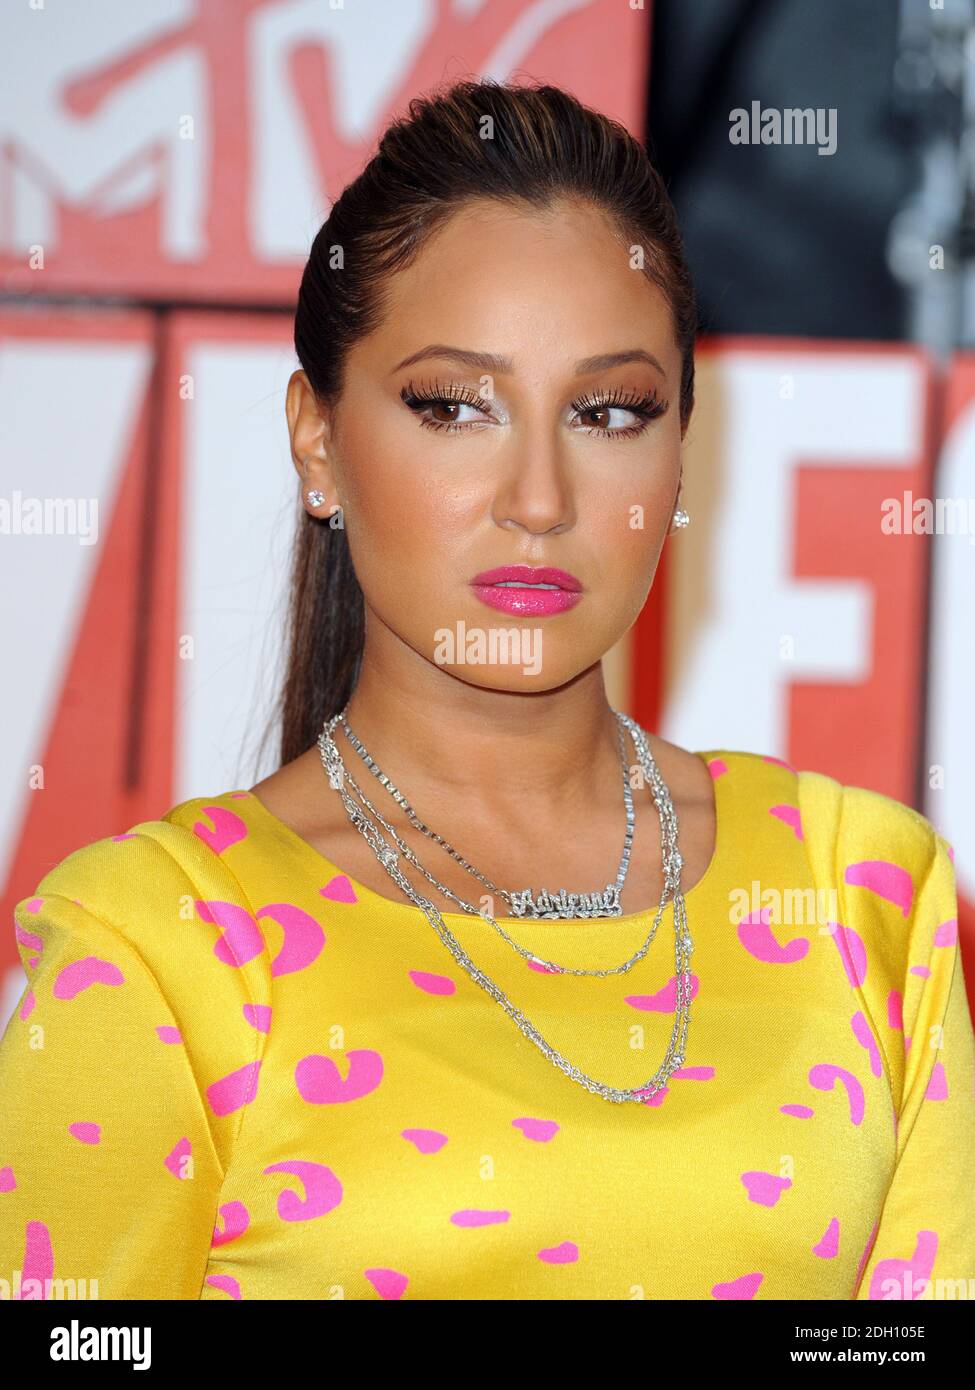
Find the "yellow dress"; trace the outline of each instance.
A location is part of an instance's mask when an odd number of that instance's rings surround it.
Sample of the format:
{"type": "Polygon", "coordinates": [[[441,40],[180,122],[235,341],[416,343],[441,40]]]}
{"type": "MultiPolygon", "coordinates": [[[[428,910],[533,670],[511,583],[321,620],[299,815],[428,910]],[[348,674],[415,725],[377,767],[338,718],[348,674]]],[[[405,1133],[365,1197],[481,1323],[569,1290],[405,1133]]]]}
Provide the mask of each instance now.
{"type": "MultiPolygon", "coordinates": [[[[95,1279],[99,1299],[903,1299],[972,1296],[975,1262],[975,1048],[958,944],[952,852],[926,819],[897,801],[749,751],[703,751],[714,781],[718,818],[715,854],[702,880],[686,894],[693,988],[685,1063],[652,1099],[613,1104],[562,1073],[465,971],[391,878],[388,898],[350,879],[243,789],[196,799],[66,856],[16,908],[17,937],[28,984],[0,1043],[0,1266],[12,1297],[54,1297],[95,1279]]],[[[630,971],[600,978],[557,973],[510,950],[487,921],[458,912],[443,914],[456,939],[553,1046],[586,1074],[619,1087],[640,1087],[659,1070],[675,1019],[673,908],[668,903],[648,954],[630,971]]],[[[518,943],[550,960],[578,969],[619,965],[645,941],[653,913],[611,919],[503,921],[518,943]]]]}

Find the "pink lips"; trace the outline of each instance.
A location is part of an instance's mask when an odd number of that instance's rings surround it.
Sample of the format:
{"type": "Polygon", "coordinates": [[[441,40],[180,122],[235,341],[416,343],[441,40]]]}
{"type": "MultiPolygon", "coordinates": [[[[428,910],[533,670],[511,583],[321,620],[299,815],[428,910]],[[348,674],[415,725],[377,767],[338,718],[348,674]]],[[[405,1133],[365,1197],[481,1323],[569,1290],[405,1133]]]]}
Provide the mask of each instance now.
{"type": "Polygon", "coordinates": [[[508,565],[485,571],[475,576],[471,585],[478,597],[487,605],[500,610],[523,616],[542,616],[566,611],[582,599],[582,586],[574,576],[558,568],[520,565],[508,565]],[[557,585],[557,588],[533,588],[528,586],[539,584],[557,585]],[[519,581],[504,586],[501,581],[519,581]]]}

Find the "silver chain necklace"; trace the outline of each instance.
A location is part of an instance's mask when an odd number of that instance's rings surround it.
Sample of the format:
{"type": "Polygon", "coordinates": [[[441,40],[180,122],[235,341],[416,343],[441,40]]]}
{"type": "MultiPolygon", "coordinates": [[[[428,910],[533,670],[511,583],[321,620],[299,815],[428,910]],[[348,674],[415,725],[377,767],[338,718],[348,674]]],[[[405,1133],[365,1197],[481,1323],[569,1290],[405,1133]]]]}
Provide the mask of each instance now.
{"type": "MultiPolygon", "coordinates": [[[[339,792],[351,821],[365,839],[384,868],[415,906],[419,907],[463,970],[503,1008],[529,1040],[562,1072],[589,1091],[615,1103],[631,1102],[646,1103],[663,1088],[673,1072],[683,1065],[690,1012],[690,976],[687,963],[693,950],[680,883],[682,861],[677,845],[677,820],[668,790],[656,766],[644,731],[632,720],[616,710],[616,717],[629,729],[642,766],[653,789],[654,800],[660,814],[665,884],[653,931],[639,954],[648,950],[666,901],[667,888],[673,889],[676,980],[676,1011],[671,1038],[661,1067],[644,1085],[634,1088],[618,1088],[590,1077],[553,1048],[492,979],[473,963],[449,929],[435,904],[417,892],[398,866],[399,857],[373,823],[353,801],[344,784],[351,781],[332,737],[335,724],[344,717],[345,711],[327,721],[317,742],[330,785],[339,792]]],[[[478,916],[487,919],[517,951],[539,960],[510,940],[492,916],[474,909],[439,884],[441,890],[478,916]]],[[[387,823],[383,822],[412,861],[431,882],[435,882],[387,823]]],[[[602,971],[566,971],[552,963],[540,962],[557,972],[579,974],[613,974],[621,969],[602,971]]]]}
{"type": "MultiPolygon", "coordinates": [[[[621,892],[627,876],[635,827],[635,816],[626,755],[625,724],[620,720],[617,727],[626,819],[624,846],[615,885],[609,884],[604,891],[585,894],[569,894],[564,887],[554,894],[542,890],[536,899],[529,887],[513,894],[491,882],[475,868],[439,835],[423,823],[403,795],[377,765],[349,725],[342,712],[343,729],[352,746],[379,782],[402,808],[414,827],[434,841],[493,892],[499,894],[511,907],[514,916],[536,919],[567,919],[572,920],[618,916],[622,915],[621,892]]],[[[373,813],[378,814],[353,781],[356,792],[373,813]]],[[[435,886],[443,888],[436,880],[431,879],[435,886]]]]}
{"type": "MultiPolygon", "coordinates": [[[[373,805],[345,767],[336,748],[329,756],[341,770],[341,774],[365,806],[391,836],[406,859],[416,867],[433,886],[446,896],[457,902],[467,913],[479,916],[492,924],[497,932],[511,948],[532,964],[539,965],[554,973],[604,977],[627,972],[645,956],[655,936],[668,896],[668,890],[676,885],[666,876],[659,907],[651,929],[642,946],[627,960],[618,966],[599,969],[574,968],[548,959],[519,945],[486,910],[478,908],[455,893],[426,869],[412,849],[373,805]]],[[[461,864],[489,887],[494,888],[493,884],[455,852],[451,851],[461,864]]],[[[666,846],[662,841],[665,858],[666,846]]]]}

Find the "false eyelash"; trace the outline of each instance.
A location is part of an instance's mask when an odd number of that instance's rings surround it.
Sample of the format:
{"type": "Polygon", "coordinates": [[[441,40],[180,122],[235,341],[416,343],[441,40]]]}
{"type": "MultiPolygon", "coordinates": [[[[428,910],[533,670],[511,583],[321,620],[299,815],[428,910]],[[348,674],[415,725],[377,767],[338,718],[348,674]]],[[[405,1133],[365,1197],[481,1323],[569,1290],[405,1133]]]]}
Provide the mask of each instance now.
{"type": "Polygon", "coordinates": [[[601,427],[591,427],[589,433],[615,438],[630,437],[642,433],[650,421],[664,414],[668,408],[668,403],[661,401],[654,390],[637,397],[618,389],[609,393],[604,392],[578,399],[572,402],[573,409],[581,413],[609,406],[627,408],[642,418],[644,424],[612,430],[601,427]]]}
{"type": "MultiPolygon", "coordinates": [[[[666,412],[668,404],[660,400],[655,390],[636,396],[618,388],[612,392],[602,392],[572,401],[573,410],[582,412],[609,406],[616,406],[628,409],[642,418],[643,424],[615,430],[592,426],[587,432],[613,438],[629,437],[642,433],[648,423],[666,412]]],[[[425,383],[417,388],[411,380],[400,392],[401,398],[411,411],[418,412],[432,405],[455,402],[466,403],[486,415],[491,413],[483,397],[472,389],[454,384],[444,386],[438,381],[430,385],[425,383]]],[[[452,422],[420,420],[421,426],[447,432],[464,431],[474,422],[452,422]]]]}
{"type": "MultiPolygon", "coordinates": [[[[455,385],[441,386],[439,380],[432,385],[423,384],[418,389],[411,380],[400,392],[401,398],[410,410],[418,411],[432,405],[448,403],[465,403],[479,410],[484,414],[489,414],[490,410],[483,397],[469,388],[455,385]]],[[[420,424],[424,427],[449,432],[467,429],[471,422],[450,422],[421,420],[420,424]]]]}
{"type": "Polygon", "coordinates": [[[640,408],[649,412],[653,410],[659,411],[667,408],[660,399],[654,390],[637,397],[618,388],[612,392],[600,392],[572,401],[573,408],[580,410],[595,409],[606,405],[613,406],[622,406],[635,409],[640,408]]]}

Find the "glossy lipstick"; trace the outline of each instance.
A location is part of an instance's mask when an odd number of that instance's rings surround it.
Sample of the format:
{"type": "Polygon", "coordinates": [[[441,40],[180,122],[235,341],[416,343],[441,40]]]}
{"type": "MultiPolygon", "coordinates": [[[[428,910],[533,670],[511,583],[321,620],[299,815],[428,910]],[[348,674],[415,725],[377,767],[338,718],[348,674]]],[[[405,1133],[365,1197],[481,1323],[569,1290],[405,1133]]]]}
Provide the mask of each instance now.
{"type": "Polygon", "coordinates": [[[492,608],[522,616],[543,616],[556,614],[572,607],[582,599],[582,586],[574,576],[558,568],[521,565],[508,565],[478,573],[471,582],[471,586],[480,600],[492,608]]]}

